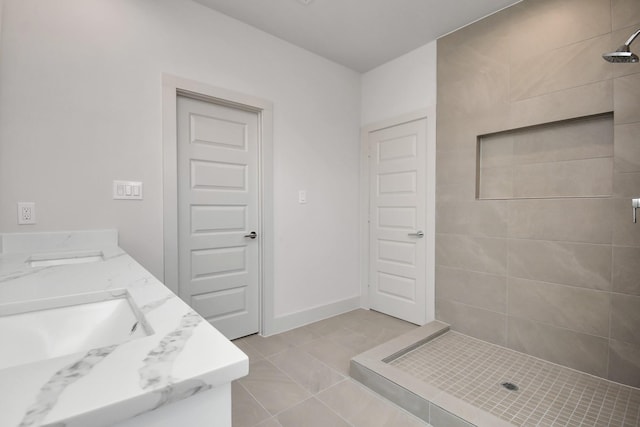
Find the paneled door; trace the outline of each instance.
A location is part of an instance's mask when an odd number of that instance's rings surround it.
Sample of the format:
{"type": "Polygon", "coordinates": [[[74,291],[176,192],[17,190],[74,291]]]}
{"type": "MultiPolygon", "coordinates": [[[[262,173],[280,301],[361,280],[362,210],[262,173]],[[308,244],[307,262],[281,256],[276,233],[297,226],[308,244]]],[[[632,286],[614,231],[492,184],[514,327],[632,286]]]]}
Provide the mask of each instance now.
{"type": "Polygon", "coordinates": [[[259,150],[259,114],[182,96],[177,99],[178,177],[179,288],[181,297],[230,340],[259,332],[259,270],[260,266],[259,191],[259,150]]]}
{"type": "Polygon", "coordinates": [[[370,185],[369,232],[370,251],[369,268],[369,300],[370,308],[416,324],[424,324],[426,320],[426,248],[424,232],[426,224],[426,152],[427,122],[425,118],[371,132],[368,137],[370,185]]]}

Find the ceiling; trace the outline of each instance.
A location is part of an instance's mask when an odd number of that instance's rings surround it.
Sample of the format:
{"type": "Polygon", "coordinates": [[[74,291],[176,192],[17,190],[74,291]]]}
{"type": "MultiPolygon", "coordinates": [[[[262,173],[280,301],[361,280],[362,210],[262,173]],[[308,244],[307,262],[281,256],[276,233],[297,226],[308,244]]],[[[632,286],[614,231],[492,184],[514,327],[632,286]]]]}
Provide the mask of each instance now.
{"type": "Polygon", "coordinates": [[[359,72],[365,72],[483,17],[516,3],[521,0],[194,0],[199,3],[264,31],[359,72]]]}

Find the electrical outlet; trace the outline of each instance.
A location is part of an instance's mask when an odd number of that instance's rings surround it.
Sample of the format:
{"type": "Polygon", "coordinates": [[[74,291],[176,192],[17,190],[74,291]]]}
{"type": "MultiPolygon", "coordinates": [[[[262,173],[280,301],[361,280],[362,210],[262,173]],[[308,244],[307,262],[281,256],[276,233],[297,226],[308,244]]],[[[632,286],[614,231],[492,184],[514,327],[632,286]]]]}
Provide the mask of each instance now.
{"type": "Polygon", "coordinates": [[[19,202],[17,206],[17,210],[18,222],[19,225],[23,225],[36,224],[35,207],[35,203],[31,202],[19,202]]]}

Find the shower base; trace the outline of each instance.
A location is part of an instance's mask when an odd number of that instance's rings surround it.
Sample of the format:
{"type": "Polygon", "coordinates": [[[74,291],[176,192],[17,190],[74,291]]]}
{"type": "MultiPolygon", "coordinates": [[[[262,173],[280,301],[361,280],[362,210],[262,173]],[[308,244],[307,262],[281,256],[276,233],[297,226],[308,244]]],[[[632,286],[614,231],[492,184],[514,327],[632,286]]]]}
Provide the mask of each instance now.
{"type": "Polygon", "coordinates": [[[640,389],[619,384],[492,344],[449,330],[448,325],[435,321],[359,355],[351,360],[350,374],[353,378],[429,423],[434,427],[468,426],[489,427],[514,426],[640,426],[640,389]]]}

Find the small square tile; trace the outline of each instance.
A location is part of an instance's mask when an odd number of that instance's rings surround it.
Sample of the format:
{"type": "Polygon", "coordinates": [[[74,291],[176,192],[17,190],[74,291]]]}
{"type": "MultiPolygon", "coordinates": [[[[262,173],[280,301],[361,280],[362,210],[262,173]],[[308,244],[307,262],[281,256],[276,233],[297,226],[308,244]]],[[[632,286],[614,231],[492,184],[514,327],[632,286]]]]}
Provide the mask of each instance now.
{"type": "Polygon", "coordinates": [[[431,384],[428,379],[435,372],[446,377],[448,381],[441,381],[437,387],[454,396],[516,425],[546,425],[563,426],[572,424],[576,412],[580,413],[579,424],[585,426],[609,425],[609,419],[620,418],[619,426],[628,421],[635,426],[637,422],[637,414],[640,410],[640,401],[630,405],[632,398],[640,399],[640,391],[635,389],[575,371],[520,353],[450,331],[392,361],[391,365],[431,384]],[[518,391],[510,392],[500,386],[495,377],[508,379],[521,387],[518,391]]]}

